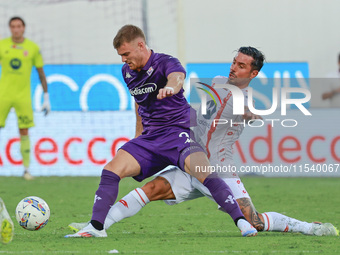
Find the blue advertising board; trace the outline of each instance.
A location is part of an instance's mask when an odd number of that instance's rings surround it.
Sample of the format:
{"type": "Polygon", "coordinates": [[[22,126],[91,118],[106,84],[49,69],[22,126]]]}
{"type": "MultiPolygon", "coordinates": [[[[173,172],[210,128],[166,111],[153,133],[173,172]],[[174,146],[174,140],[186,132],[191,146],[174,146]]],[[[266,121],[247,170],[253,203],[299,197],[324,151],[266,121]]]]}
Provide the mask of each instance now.
{"type": "MultiPolygon", "coordinates": [[[[266,109],[270,108],[272,104],[273,92],[273,87],[284,88],[301,88],[309,90],[309,82],[308,80],[309,76],[308,63],[265,63],[263,67],[256,78],[251,81],[250,85],[253,89],[254,93],[253,94],[256,109],[266,109]]],[[[199,93],[196,89],[198,80],[207,84],[210,85],[213,78],[217,76],[228,76],[231,63],[189,63],[186,68],[187,72],[187,79],[191,79],[190,88],[190,102],[193,103],[199,102],[199,93]]],[[[290,93],[286,98],[301,98],[305,96],[300,93],[290,93]]],[[[309,106],[309,102],[303,104],[307,109],[309,106]]],[[[185,88],[189,89],[188,84],[185,88]]],[[[291,108],[296,108],[295,106],[291,108]]]]}
{"type": "MultiPolygon", "coordinates": [[[[45,65],[44,68],[49,86],[49,91],[52,110],[59,111],[92,111],[115,110],[128,110],[132,109],[132,99],[121,75],[121,69],[122,65],[45,65]]],[[[38,111],[42,102],[42,90],[37,72],[32,72],[32,83],[31,87],[33,102],[33,108],[38,111]]]]}
{"type": "MultiPolygon", "coordinates": [[[[129,110],[133,109],[133,100],[123,79],[121,72],[122,64],[100,65],[93,65],[72,64],[68,65],[45,65],[44,68],[49,86],[50,100],[53,111],[95,111],[118,110],[129,110]]],[[[254,90],[255,105],[257,109],[266,109],[270,107],[272,100],[272,87],[296,87],[309,89],[309,84],[308,80],[309,74],[307,63],[265,63],[257,78],[251,82],[251,86],[254,90]]],[[[228,76],[231,63],[190,63],[186,65],[187,74],[187,78],[185,89],[187,98],[193,102],[199,99],[197,91],[190,90],[190,78],[204,78],[204,82],[218,75],[223,75],[228,76]]],[[[31,86],[32,100],[34,110],[40,110],[42,102],[42,88],[36,71],[32,71],[32,75],[31,86]]],[[[301,95],[292,94],[290,98],[297,98],[301,95]]],[[[305,107],[309,108],[309,103],[305,103],[305,107]]]]}

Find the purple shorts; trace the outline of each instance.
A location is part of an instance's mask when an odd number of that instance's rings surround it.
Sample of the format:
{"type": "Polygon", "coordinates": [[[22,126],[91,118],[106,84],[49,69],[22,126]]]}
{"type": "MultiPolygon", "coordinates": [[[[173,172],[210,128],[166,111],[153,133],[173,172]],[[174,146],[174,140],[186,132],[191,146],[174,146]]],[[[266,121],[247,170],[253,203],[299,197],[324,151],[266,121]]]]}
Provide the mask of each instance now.
{"type": "Polygon", "coordinates": [[[131,154],[138,162],[141,168],[141,171],[139,175],[134,177],[138,182],[159,172],[169,165],[173,165],[177,166],[184,171],[184,162],[187,156],[188,156],[192,153],[200,151],[204,152],[204,150],[193,138],[194,136],[190,133],[190,129],[187,129],[176,127],[161,130],[151,131],[147,134],[140,135],[139,137],[133,139],[126,143],[120,148],[131,154]]]}

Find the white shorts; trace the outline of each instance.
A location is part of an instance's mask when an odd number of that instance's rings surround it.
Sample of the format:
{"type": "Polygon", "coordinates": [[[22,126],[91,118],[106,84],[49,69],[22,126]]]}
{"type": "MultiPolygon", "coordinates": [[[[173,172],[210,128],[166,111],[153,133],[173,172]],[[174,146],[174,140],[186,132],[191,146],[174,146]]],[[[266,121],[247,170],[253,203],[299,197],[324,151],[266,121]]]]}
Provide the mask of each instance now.
{"type": "Polygon", "coordinates": [[[192,185],[191,184],[193,179],[196,179],[190,175],[184,172],[180,169],[176,167],[171,167],[170,169],[166,171],[159,174],[158,176],[165,178],[170,184],[173,192],[176,198],[175,200],[164,200],[168,205],[172,205],[204,196],[203,194],[192,185]]]}
{"type": "MultiPolygon", "coordinates": [[[[173,167],[167,171],[161,173],[158,176],[165,178],[170,184],[173,192],[176,198],[175,200],[164,200],[168,205],[172,205],[181,203],[181,202],[190,200],[205,196],[209,198],[214,201],[208,189],[201,183],[195,178],[184,172],[177,167],[173,167]]],[[[250,198],[248,193],[245,188],[242,182],[239,178],[221,178],[229,187],[234,195],[235,199],[244,198],[250,198]]]]}

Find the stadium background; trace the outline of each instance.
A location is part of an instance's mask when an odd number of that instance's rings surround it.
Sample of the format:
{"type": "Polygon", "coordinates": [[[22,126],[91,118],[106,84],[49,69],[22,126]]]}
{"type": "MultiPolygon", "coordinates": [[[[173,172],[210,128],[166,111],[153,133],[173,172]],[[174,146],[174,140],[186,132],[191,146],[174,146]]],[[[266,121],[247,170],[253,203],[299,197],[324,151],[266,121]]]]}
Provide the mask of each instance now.
{"type": "MultiPolygon", "coordinates": [[[[335,0],[317,1],[299,0],[278,1],[262,0],[255,3],[250,0],[240,2],[216,0],[211,1],[195,0],[133,0],[125,1],[85,0],[81,1],[65,0],[1,0],[0,5],[0,38],[9,36],[8,19],[15,15],[23,17],[26,22],[26,36],[40,45],[44,60],[52,107],[52,113],[45,118],[40,111],[42,92],[35,70],[32,76],[32,95],[36,126],[30,130],[32,153],[31,171],[34,176],[67,175],[98,176],[104,164],[110,160],[119,146],[134,136],[134,117],[133,104],[120,74],[121,62],[112,45],[113,36],[122,25],[130,23],[140,26],[146,31],[149,46],[156,51],[170,54],[178,57],[188,70],[188,78],[210,77],[228,73],[228,68],[237,48],[244,45],[256,46],[266,54],[267,61],[259,77],[259,83],[256,89],[261,95],[263,107],[271,97],[270,83],[280,87],[289,86],[309,88],[313,97],[307,106],[314,116],[308,118],[295,109],[289,111],[299,123],[298,127],[289,129],[278,126],[258,128],[245,131],[235,152],[236,163],[251,165],[270,164],[275,165],[340,164],[339,108],[330,108],[332,103],[321,100],[321,94],[329,89],[325,84],[327,73],[337,70],[337,56],[340,51],[340,34],[336,33],[340,18],[338,14],[340,3],[335,0]]],[[[0,133],[0,176],[21,176],[22,170],[17,127],[14,112],[10,112],[6,126],[0,133]]],[[[339,176],[339,171],[317,172],[317,171],[267,174],[267,176],[298,176],[302,175],[321,176],[339,176]]],[[[188,92],[190,83],[189,78],[185,85],[188,92]]],[[[279,113],[270,117],[279,118],[279,113]]]]}

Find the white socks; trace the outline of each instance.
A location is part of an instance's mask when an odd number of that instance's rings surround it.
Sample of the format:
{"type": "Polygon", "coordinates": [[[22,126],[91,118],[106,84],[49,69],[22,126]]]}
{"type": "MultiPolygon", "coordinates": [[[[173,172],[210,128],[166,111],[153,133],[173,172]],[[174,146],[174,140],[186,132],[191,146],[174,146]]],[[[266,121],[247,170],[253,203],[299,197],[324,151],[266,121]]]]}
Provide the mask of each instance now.
{"type": "Polygon", "coordinates": [[[106,217],[104,225],[104,228],[107,229],[112,225],[126,218],[133,216],[139,212],[146,204],[150,202],[148,198],[142,189],[138,188],[136,188],[136,189],[132,191],[120,200],[113,205],[109,211],[106,217]]]}
{"type": "MultiPolygon", "coordinates": [[[[136,188],[112,206],[108,214],[105,219],[104,228],[107,229],[112,225],[126,218],[133,216],[139,212],[146,204],[150,202],[148,198],[141,188],[136,188]]],[[[266,212],[262,214],[264,221],[264,231],[289,232],[299,232],[305,234],[310,234],[312,227],[312,223],[304,222],[291,218],[279,213],[275,212],[266,212]]]]}
{"type": "Polygon", "coordinates": [[[305,234],[309,234],[309,231],[310,233],[312,227],[312,223],[304,222],[286,216],[275,212],[265,212],[267,213],[262,213],[262,215],[264,219],[265,226],[263,231],[267,231],[288,232],[299,232],[305,234]]]}

